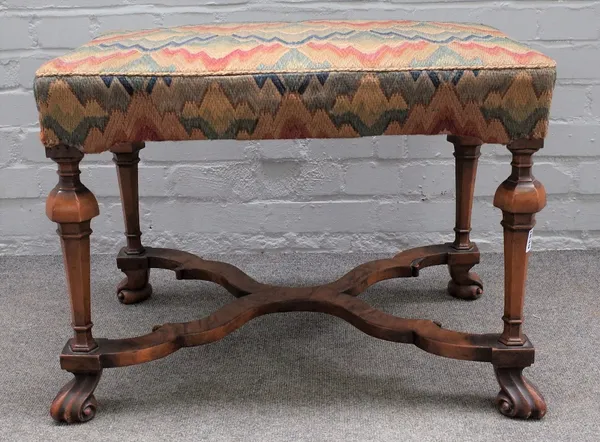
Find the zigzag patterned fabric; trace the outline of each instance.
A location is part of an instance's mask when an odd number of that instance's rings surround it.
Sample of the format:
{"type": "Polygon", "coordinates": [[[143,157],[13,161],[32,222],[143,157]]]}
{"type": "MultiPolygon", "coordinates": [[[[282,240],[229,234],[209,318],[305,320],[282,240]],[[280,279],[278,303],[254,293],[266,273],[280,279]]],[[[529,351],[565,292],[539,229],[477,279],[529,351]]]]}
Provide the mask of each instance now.
{"type": "Polygon", "coordinates": [[[106,151],[118,143],[167,140],[337,138],[384,135],[449,133],[476,137],[485,142],[506,144],[520,138],[545,138],[556,73],[554,60],[509,38],[496,29],[476,24],[400,21],[311,21],[296,23],[261,23],[191,26],[104,35],[66,55],[46,63],[36,74],[35,93],[40,116],[42,140],[47,148],[66,143],[89,153],[106,151]]]}

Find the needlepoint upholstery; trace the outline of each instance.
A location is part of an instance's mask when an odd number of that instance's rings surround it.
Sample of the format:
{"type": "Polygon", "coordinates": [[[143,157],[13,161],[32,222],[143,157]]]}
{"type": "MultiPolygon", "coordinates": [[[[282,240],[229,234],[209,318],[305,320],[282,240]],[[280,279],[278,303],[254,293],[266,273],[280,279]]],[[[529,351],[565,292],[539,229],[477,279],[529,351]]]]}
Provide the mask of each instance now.
{"type": "Polygon", "coordinates": [[[401,21],[310,21],[297,23],[257,23],[207,25],[107,34],[42,66],[35,75],[35,94],[40,116],[42,142],[49,148],[63,143],[90,153],[104,151],[121,142],[238,139],[338,138],[366,136],[450,133],[476,137],[485,142],[506,144],[520,138],[536,139],[545,138],[555,76],[555,62],[546,56],[511,39],[496,29],[477,24],[401,21]]]}

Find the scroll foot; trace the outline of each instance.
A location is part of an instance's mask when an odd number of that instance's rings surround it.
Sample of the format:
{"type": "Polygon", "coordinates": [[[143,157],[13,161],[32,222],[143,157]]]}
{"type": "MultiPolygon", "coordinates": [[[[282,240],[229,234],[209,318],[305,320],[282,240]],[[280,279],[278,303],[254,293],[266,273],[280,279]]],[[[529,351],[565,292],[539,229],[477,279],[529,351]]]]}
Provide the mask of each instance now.
{"type": "Polygon", "coordinates": [[[454,265],[456,266],[449,266],[450,274],[452,278],[448,284],[448,293],[455,298],[466,300],[476,300],[483,294],[483,284],[477,273],[469,271],[472,266],[454,265]]]}
{"type": "Polygon", "coordinates": [[[101,376],[101,371],[94,373],[74,373],[75,378],[65,385],[56,396],[51,406],[50,412],[53,419],[59,422],[74,423],[81,423],[89,421],[95,417],[97,406],[97,402],[93,394],[101,376]]]}
{"type": "Polygon", "coordinates": [[[117,296],[120,302],[124,304],[132,304],[139,303],[149,298],[152,293],[152,286],[148,283],[149,277],[149,272],[148,268],[143,270],[131,270],[125,271],[126,276],[117,287],[117,296]]]}
{"type": "Polygon", "coordinates": [[[499,411],[504,415],[509,417],[527,419],[540,419],[546,414],[547,408],[544,398],[535,386],[528,381],[522,374],[523,368],[504,368],[494,367],[496,376],[500,385],[501,389],[496,399],[496,405],[499,411]]]}

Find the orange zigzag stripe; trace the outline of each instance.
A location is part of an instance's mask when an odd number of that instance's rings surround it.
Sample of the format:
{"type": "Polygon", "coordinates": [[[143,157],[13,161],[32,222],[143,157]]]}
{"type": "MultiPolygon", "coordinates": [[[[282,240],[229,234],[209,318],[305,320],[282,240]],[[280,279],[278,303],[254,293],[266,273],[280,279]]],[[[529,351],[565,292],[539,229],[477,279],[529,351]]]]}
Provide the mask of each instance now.
{"type": "Polygon", "coordinates": [[[102,57],[96,56],[90,56],[83,59],[72,61],[66,61],[63,59],[57,59],[53,60],[53,64],[55,68],[63,70],[69,71],[83,65],[89,64],[96,65],[103,63],[103,62],[115,59],[124,59],[132,55],[138,54],[138,51],[130,50],[131,51],[113,53],[102,57]]]}
{"type": "MultiPolygon", "coordinates": [[[[506,48],[498,46],[491,47],[472,42],[465,43],[461,42],[455,42],[454,44],[463,48],[468,51],[480,51],[493,56],[497,56],[502,54],[506,55],[519,62],[519,63],[523,63],[533,58],[540,55],[537,51],[531,50],[521,54],[510,50],[506,48]]],[[[460,54],[460,50],[456,52],[460,54]]]]}
{"type": "Polygon", "coordinates": [[[355,48],[350,46],[344,48],[336,46],[330,43],[311,43],[307,44],[308,47],[316,51],[328,51],[337,55],[341,58],[355,57],[366,65],[371,65],[387,55],[401,56],[401,55],[409,50],[423,50],[430,46],[430,43],[425,41],[418,41],[416,42],[407,42],[395,47],[391,47],[386,45],[379,47],[378,50],[372,53],[368,53],[362,52],[355,48]]]}
{"type": "Polygon", "coordinates": [[[261,45],[249,50],[238,49],[231,52],[224,57],[220,58],[214,58],[202,51],[200,52],[193,53],[184,48],[173,49],[167,48],[163,49],[159,54],[169,57],[183,56],[187,62],[201,60],[204,65],[208,70],[215,71],[222,69],[229,65],[232,60],[236,59],[244,61],[252,58],[255,54],[260,53],[262,54],[275,52],[279,49],[283,47],[281,44],[274,44],[272,45],[261,45]]]}

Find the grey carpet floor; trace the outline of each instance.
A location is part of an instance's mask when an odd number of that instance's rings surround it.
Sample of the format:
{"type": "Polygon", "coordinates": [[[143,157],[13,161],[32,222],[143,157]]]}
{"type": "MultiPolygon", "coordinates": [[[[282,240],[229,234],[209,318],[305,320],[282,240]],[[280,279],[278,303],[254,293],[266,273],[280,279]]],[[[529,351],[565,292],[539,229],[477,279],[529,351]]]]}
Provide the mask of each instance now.
{"type": "MultiPolygon", "coordinates": [[[[179,351],[170,357],[140,366],[106,370],[95,393],[100,405],[96,420],[80,426],[56,425],[48,415],[49,404],[60,387],[71,378],[59,368],[58,355],[71,331],[61,257],[0,257],[0,439],[8,441],[113,441],[477,441],[600,441],[600,251],[592,252],[548,252],[532,254],[526,311],[526,332],[537,347],[536,364],[527,371],[529,378],[541,388],[550,408],[543,421],[513,421],[496,413],[493,402],[498,389],[490,364],[456,361],[429,355],[416,348],[377,340],[365,335],[337,318],[311,313],[289,313],[260,317],[218,343],[179,351]]],[[[93,310],[96,336],[116,338],[147,333],[154,324],[195,319],[210,313],[233,298],[223,289],[205,282],[176,281],[172,273],[158,270],[151,275],[156,294],[142,305],[122,306],[115,299],[114,289],[121,276],[110,256],[93,256],[93,310]]],[[[405,317],[436,319],[448,328],[474,332],[492,332],[501,330],[502,300],[501,255],[486,254],[477,269],[487,288],[483,298],[474,302],[462,302],[449,297],[444,291],[448,278],[445,268],[426,269],[418,279],[385,281],[371,288],[361,297],[382,310],[405,317]]],[[[258,256],[221,256],[260,280],[277,284],[312,285],[333,279],[374,255],[266,255],[258,256]]]]}

